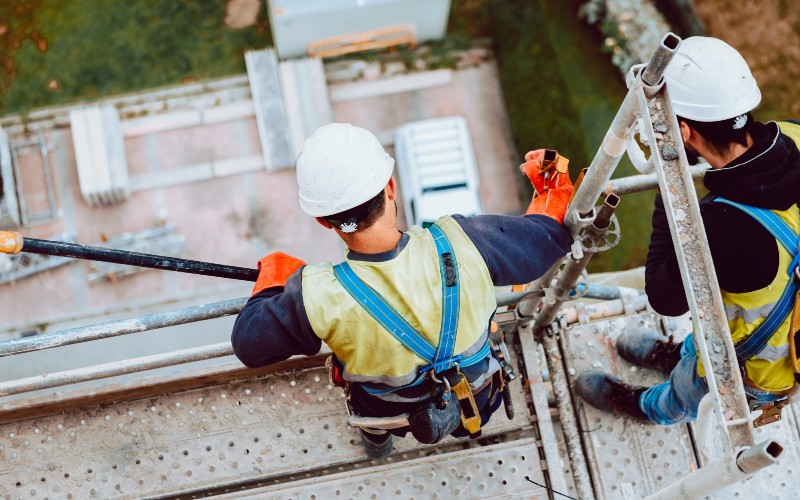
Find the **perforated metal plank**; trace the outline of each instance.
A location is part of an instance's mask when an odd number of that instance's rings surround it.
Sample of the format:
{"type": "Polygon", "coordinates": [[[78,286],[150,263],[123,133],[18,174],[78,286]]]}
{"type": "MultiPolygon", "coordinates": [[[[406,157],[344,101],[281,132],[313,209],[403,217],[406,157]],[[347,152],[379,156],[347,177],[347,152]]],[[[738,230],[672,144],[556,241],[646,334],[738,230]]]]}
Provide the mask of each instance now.
{"type": "Polygon", "coordinates": [[[797,430],[797,410],[793,411],[789,408],[785,408],[783,412],[783,420],[755,430],[754,434],[756,443],[772,438],[778,440],[785,450],[778,464],[774,465],[762,470],[745,482],[733,485],[713,495],[713,499],[747,499],[751,498],[768,499],[784,499],[800,497],[800,478],[798,474],[800,470],[800,437],[797,430]]]}
{"type": "MultiPolygon", "coordinates": [[[[325,466],[365,461],[357,431],[347,425],[342,391],[329,385],[323,368],[280,375],[274,374],[263,378],[111,405],[89,407],[62,414],[0,425],[0,492],[11,498],[26,496],[58,498],[134,498],[212,488],[221,485],[297,473],[325,466]]],[[[509,422],[500,410],[485,429],[485,436],[530,426],[525,399],[520,382],[515,382],[512,388],[517,408],[516,418],[509,422]]],[[[395,440],[395,453],[423,448],[409,437],[395,440]]]]}
{"type": "Polygon", "coordinates": [[[287,117],[287,127],[294,155],[299,155],[305,140],[319,127],[332,122],[332,109],[329,101],[327,84],[322,60],[317,58],[308,58],[283,61],[279,63],[279,71],[283,93],[283,104],[287,117]]]}
{"type": "MultiPolygon", "coordinates": [[[[141,253],[176,257],[181,256],[185,241],[184,237],[173,234],[174,225],[168,224],[163,226],[159,226],[136,232],[130,232],[115,236],[104,242],[96,244],[96,246],[141,253]]],[[[92,271],[87,278],[92,282],[106,279],[119,278],[147,270],[146,268],[109,262],[93,261],[91,265],[92,271]]]]}
{"type": "Polygon", "coordinates": [[[293,165],[295,158],[293,154],[291,141],[287,127],[287,116],[283,104],[282,91],[277,58],[273,49],[245,52],[245,57],[248,75],[265,164],[268,170],[273,170],[288,167],[293,165]]]}
{"type": "MultiPolygon", "coordinates": [[[[73,258],[60,256],[48,255],[42,255],[22,252],[18,254],[6,256],[7,260],[7,268],[0,267],[0,285],[14,282],[34,275],[49,269],[52,269],[73,262],[73,258]]],[[[49,240],[63,242],[74,243],[75,239],[74,235],[65,232],[50,237],[49,240]]]]}
{"type": "Polygon", "coordinates": [[[538,453],[535,441],[531,439],[518,441],[412,460],[400,463],[383,465],[364,470],[352,471],[319,478],[311,478],[291,484],[283,484],[220,496],[225,499],[246,498],[275,499],[372,499],[395,498],[418,499],[483,498],[511,498],[548,499],[547,490],[527,480],[526,476],[540,484],[544,483],[542,473],[538,468],[538,453]]]}
{"type": "MultiPolygon", "coordinates": [[[[594,484],[599,498],[622,498],[621,483],[631,483],[636,499],[652,493],[676,481],[697,467],[689,435],[686,426],[664,426],[648,425],[600,411],[575,396],[584,430],[583,438],[594,484]]],[[[656,314],[647,312],[618,318],[570,326],[563,338],[571,376],[592,369],[601,369],[631,384],[649,386],[665,380],[666,376],[651,370],[638,368],[617,357],[614,343],[617,336],[628,328],[636,327],[660,330],[660,320],[656,314]]],[[[684,330],[675,336],[681,338],[689,332],[684,330]]]]}

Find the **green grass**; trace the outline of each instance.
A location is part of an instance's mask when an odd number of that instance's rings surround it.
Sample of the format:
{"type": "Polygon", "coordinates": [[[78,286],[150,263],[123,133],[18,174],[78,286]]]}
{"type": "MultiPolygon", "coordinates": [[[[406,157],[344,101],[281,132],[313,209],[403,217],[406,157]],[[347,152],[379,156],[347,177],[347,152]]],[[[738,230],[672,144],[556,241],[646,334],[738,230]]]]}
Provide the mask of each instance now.
{"type": "Polygon", "coordinates": [[[0,49],[4,60],[13,57],[17,73],[9,75],[8,67],[0,77],[0,114],[23,113],[35,108],[209,78],[245,72],[243,53],[247,48],[261,48],[272,43],[263,5],[256,26],[234,31],[224,25],[226,2],[177,0],[164,1],[132,0],[6,0],[0,7],[0,24],[13,27],[0,36],[0,49]],[[47,48],[43,53],[29,37],[17,48],[9,42],[17,29],[30,33],[35,31],[46,40],[47,48]]]}
{"type": "MultiPolygon", "coordinates": [[[[521,153],[534,148],[553,148],[569,158],[573,180],[581,168],[588,166],[595,154],[625,95],[626,91],[620,71],[611,64],[609,56],[602,51],[602,38],[593,27],[589,27],[576,17],[580,0],[553,2],[541,0],[495,0],[490,3],[492,18],[491,24],[501,79],[517,151],[521,153]]],[[[622,230],[621,242],[615,249],[595,256],[589,265],[594,272],[632,268],[644,263],[649,237],[653,193],[641,193],[624,197],[617,212],[622,230]]],[[[615,177],[635,174],[633,167],[625,159],[617,169],[615,177]]],[[[529,197],[529,189],[522,196],[529,197]]]]}

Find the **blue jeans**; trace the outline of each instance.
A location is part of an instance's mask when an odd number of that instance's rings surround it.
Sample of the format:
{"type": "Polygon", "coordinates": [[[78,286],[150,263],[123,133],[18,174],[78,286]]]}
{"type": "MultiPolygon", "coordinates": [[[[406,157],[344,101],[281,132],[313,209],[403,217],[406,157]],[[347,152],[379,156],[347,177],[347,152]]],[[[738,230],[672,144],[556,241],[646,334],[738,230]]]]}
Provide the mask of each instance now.
{"type": "MultiPolygon", "coordinates": [[[[698,358],[691,333],[684,341],[681,347],[681,359],[670,374],[669,380],[648,389],[640,396],[639,405],[651,421],[660,424],[686,423],[695,420],[701,399],[708,393],[708,387],[704,377],[699,376],[697,372],[697,364],[698,358]]],[[[772,394],[745,386],[745,392],[755,400],[758,405],[785,398],[784,396],[772,394]]]]}

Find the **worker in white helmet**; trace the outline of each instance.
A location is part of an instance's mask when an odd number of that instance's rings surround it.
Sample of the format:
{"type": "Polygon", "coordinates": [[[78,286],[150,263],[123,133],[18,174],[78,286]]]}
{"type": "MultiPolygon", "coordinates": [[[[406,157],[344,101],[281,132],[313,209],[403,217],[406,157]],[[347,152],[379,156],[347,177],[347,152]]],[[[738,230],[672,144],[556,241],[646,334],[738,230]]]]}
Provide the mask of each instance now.
{"type": "Polygon", "coordinates": [[[525,216],[443,216],[428,230],[416,226],[404,233],[398,230],[396,219],[396,185],[392,175],[394,162],[371,132],[348,124],[335,123],[319,128],[306,142],[296,164],[301,208],[323,227],[336,233],[349,247],[343,263],[307,265],[301,260],[279,253],[270,254],[259,261],[260,275],[252,296],[237,319],[232,335],[233,351],[246,366],[257,367],[281,361],[293,355],[315,355],[324,341],[334,353],[329,368],[333,382],[345,388],[350,415],[378,418],[359,427],[367,456],[374,459],[386,458],[392,449],[392,435],[404,436],[410,431],[419,441],[432,444],[451,434],[457,436],[476,435],[500,403],[503,381],[499,363],[488,342],[490,323],[496,308],[494,286],[531,282],[564,256],[572,240],[562,222],[572,187],[567,173],[549,174],[548,189],[543,187],[542,151],[528,153],[525,169],[540,191],[525,216]]]}
{"type": "MultiPolygon", "coordinates": [[[[700,201],[700,208],[738,360],[742,367],[744,387],[753,408],[779,407],[796,382],[789,342],[791,312],[798,282],[797,255],[800,220],[797,203],[800,199],[800,121],[757,123],[750,112],[759,104],[762,96],[745,60],[734,48],[716,38],[692,37],[683,41],[664,75],[690,164],[702,156],[711,167],[703,181],[710,193],[700,201]]],[[[670,424],[695,420],[700,400],[708,392],[703,365],[698,358],[691,335],[680,344],[646,330],[632,330],[617,339],[617,352],[629,362],[669,374],[669,380],[651,388],[629,385],[599,370],[579,375],[576,388],[587,402],[604,410],[615,411],[646,422],[670,424]]],[[[656,194],[653,229],[646,265],[646,291],[651,306],[662,315],[680,316],[689,310],[661,195],[656,194]]]]}

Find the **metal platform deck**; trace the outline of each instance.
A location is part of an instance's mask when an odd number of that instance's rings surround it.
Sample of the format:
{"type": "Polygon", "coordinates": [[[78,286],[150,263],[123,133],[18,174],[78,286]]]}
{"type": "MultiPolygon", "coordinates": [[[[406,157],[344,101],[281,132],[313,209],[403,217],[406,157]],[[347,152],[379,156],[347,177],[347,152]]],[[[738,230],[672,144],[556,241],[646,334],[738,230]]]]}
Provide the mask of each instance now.
{"type": "MultiPolygon", "coordinates": [[[[606,413],[584,403],[576,395],[573,400],[577,406],[592,482],[598,499],[642,498],[656,492],[703,465],[697,441],[699,439],[695,424],[667,426],[649,425],[606,413]]],[[[650,386],[666,380],[666,375],[652,370],[639,368],[618,357],[614,345],[616,338],[627,328],[646,328],[682,339],[691,331],[691,322],[688,317],[676,318],[663,318],[652,312],[644,312],[590,323],[583,314],[583,321],[569,327],[562,338],[570,375],[576,375],[588,369],[601,369],[631,384],[650,386]]],[[[714,499],[766,498],[773,499],[798,498],[797,487],[799,483],[794,472],[800,470],[800,434],[798,430],[799,410],[793,405],[784,410],[783,420],[755,430],[756,443],[771,437],[779,441],[785,448],[779,464],[761,471],[749,480],[729,487],[712,495],[714,499]]]]}
{"type": "MultiPolygon", "coordinates": [[[[478,440],[447,439],[438,446],[423,446],[411,439],[395,439],[395,452],[384,462],[369,461],[364,457],[357,431],[347,425],[342,391],[329,385],[323,368],[319,365],[229,381],[230,377],[210,368],[186,390],[187,374],[151,385],[138,380],[139,396],[70,404],[61,393],[62,403],[45,411],[19,412],[26,402],[15,402],[0,413],[0,498],[195,498],[217,496],[224,498],[465,498],[578,498],[578,492],[560,421],[565,416],[552,409],[552,395],[547,373],[542,374],[542,350],[525,326],[514,337],[512,357],[521,380],[511,383],[517,415],[509,421],[500,409],[478,440]]],[[[573,397],[592,488],[597,499],[641,498],[669,485],[701,465],[697,431],[691,426],[649,426],[601,412],[573,397]]],[[[692,328],[688,319],[665,319],[648,310],[625,308],[617,300],[564,309],[562,318],[569,323],[561,335],[560,352],[546,354],[565,359],[570,380],[584,369],[605,369],[633,384],[655,384],[665,376],[629,365],[615,356],[614,339],[628,327],[651,328],[681,338],[692,328]]],[[[793,473],[800,469],[800,411],[790,407],[782,421],[756,430],[758,441],[773,436],[787,448],[778,465],[759,472],[753,478],[717,493],[713,498],[792,498],[798,485],[793,473]]],[[[92,394],[114,391],[111,386],[96,388],[92,394]]]]}
{"type": "MultiPolygon", "coordinates": [[[[395,452],[383,465],[365,460],[357,431],[346,424],[342,390],[329,385],[323,367],[280,373],[177,393],[74,409],[63,413],[0,424],[0,498],[121,498],[207,496],[243,488],[265,488],[236,494],[260,497],[273,495],[323,498],[336,488],[343,492],[385,493],[398,491],[415,498],[450,497],[470,490],[485,496],[519,493],[547,498],[547,490],[525,480],[525,476],[542,485],[547,484],[547,462],[541,458],[535,429],[521,381],[512,384],[517,416],[509,421],[500,409],[478,440],[448,439],[438,446],[423,446],[411,439],[395,439],[395,452]],[[502,441],[497,446],[479,446],[502,441]],[[315,477],[311,483],[304,476],[315,477]]],[[[558,464],[550,467],[550,473],[562,471],[558,464]]]]}

